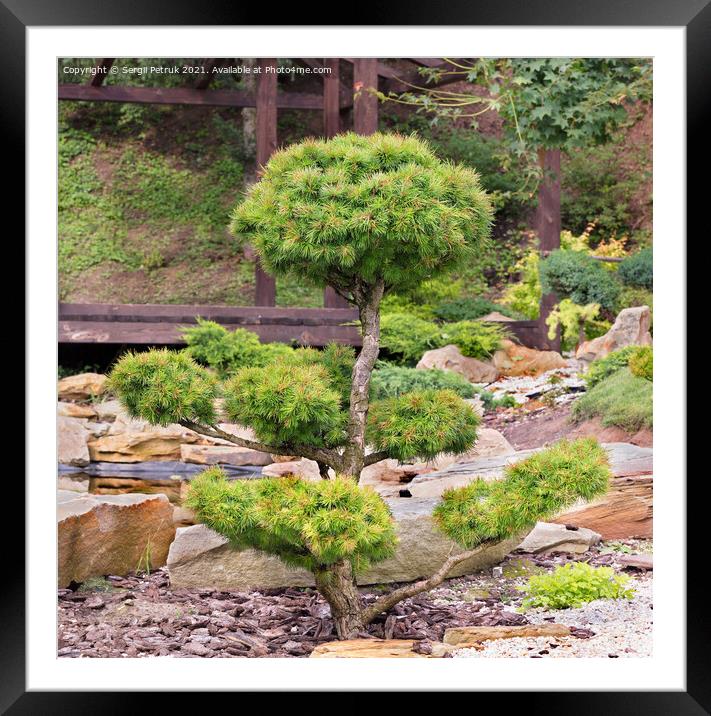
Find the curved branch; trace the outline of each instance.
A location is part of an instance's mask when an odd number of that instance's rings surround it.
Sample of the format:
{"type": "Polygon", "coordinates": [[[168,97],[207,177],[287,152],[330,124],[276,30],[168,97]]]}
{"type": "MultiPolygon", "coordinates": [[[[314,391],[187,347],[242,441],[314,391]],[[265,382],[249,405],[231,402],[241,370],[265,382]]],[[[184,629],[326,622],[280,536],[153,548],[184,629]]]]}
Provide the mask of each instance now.
{"type": "Polygon", "coordinates": [[[275,454],[293,454],[332,466],[337,472],[340,467],[341,457],[337,451],[331,449],[289,444],[275,445],[269,445],[256,441],[236,436],[223,430],[216,426],[207,426],[188,420],[182,420],[181,425],[205,436],[225,440],[239,446],[263,452],[275,454]]]}
{"type": "Polygon", "coordinates": [[[438,571],[428,578],[399,588],[388,594],[381,597],[363,610],[364,623],[368,624],[380,614],[387,611],[403,600],[432,589],[442,583],[455,566],[477,554],[487,542],[482,542],[475,548],[450,557],[443,564],[438,571]]]}
{"type": "Polygon", "coordinates": [[[389,452],[385,450],[374,452],[369,454],[365,456],[364,461],[364,467],[365,467],[390,458],[389,452]]]}

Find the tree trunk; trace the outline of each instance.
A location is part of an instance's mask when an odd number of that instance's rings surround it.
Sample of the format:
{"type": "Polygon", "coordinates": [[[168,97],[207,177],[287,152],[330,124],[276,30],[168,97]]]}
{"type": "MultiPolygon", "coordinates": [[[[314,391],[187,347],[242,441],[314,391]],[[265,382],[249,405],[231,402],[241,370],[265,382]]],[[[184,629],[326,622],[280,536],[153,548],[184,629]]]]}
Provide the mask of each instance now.
{"type": "Polygon", "coordinates": [[[358,591],[350,562],[343,560],[314,573],[317,588],[330,605],[331,613],[338,638],[342,640],[354,638],[357,634],[365,629],[363,605],[358,591]]]}
{"type": "Polygon", "coordinates": [[[369,400],[369,388],[371,376],[379,352],[380,330],[380,303],[384,288],[383,283],[380,282],[373,287],[369,287],[355,296],[359,309],[362,337],[362,348],[353,368],[350,401],[347,444],[344,452],[341,472],[357,481],[364,466],[365,452],[365,432],[369,400]]]}

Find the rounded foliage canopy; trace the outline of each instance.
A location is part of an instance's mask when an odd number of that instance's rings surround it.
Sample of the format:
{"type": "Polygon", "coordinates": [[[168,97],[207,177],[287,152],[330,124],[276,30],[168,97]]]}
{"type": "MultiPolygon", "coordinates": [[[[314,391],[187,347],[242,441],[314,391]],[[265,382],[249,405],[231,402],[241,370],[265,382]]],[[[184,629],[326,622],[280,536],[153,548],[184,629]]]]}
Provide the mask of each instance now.
{"type": "Polygon", "coordinates": [[[186,420],[200,422],[211,426],[215,421],[214,400],[217,396],[217,383],[207,370],[198,365],[186,352],[153,349],[143,353],[128,353],[117,362],[109,376],[109,388],[116,393],[132,417],[142,419],[151,423],[164,426],[186,420]]]}
{"type": "Polygon", "coordinates": [[[392,555],[396,542],[393,520],[385,503],[372,489],[360,487],[349,478],[340,478],[312,482],[293,477],[228,481],[221,468],[210,468],[199,475],[191,482],[187,503],[205,524],[228,538],[239,548],[252,547],[278,556],[287,564],[312,570],[348,558],[358,570],[392,555]]]}
{"type": "Polygon", "coordinates": [[[403,461],[415,458],[430,459],[441,453],[460,454],[471,448],[476,440],[479,417],[472,407],[451,390],[426,390],[405,394],[373,403],[370,408],[366,430],[366,440],[378,450],[386,450],[390,457],[403,461]]]}
{"type": "Polygon", "coordinates": [[[382,279],[386,289],[405,289],[454,268],[473,250],[481,247],[488,236],[493,217],[491,204],[474,170],[439,160],[426,143],[412,136],[378,133],[368,136],[347,133],[328,140],[309,139],[276,152],[267,163],[261,180],[250,188],[245,201],[235,209],[231,226],[234,235],[254,246],[268,272],[295,275],[319,285],[329,284],[348,292],[361,283],[373,285],[382,279]]]}

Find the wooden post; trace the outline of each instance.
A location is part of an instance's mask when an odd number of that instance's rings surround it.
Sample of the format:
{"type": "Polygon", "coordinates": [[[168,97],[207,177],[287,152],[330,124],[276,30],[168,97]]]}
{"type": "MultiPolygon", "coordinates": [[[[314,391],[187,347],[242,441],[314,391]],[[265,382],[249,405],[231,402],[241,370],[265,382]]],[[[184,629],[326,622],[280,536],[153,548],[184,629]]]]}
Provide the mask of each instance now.
{"type": "MultiPolygon", "coordinates": [[[[561,153],[559,149],[539,149],[539,161],[544,175],[538,193],[538,204],[536,216],[536,228],[539,239],[539,248],[543,258],[552,251],[560,248],[561,216],[560,205],[560,171],[561,153]]],[[[548,328],[545,321],[557,302],[557,297],[554,293],[541,296],[539,326],[542,345],[548,344],[552,350],[560,351],[560,328],[552,341],[547,338],[548,328]]]]}
{"type": "Polygon", "coordinates": [[[377,91],[378,83],[378,58],[356,58],[353,63],[354,83],[354,132],[366,135],[376,132],[378,127],[378,100],[373,91],[377,91]]]}
{"type": "MultiPolygon", "coordinates": [[[[276,103],[277,87],[276,58],[268,58],[259,60],[260,72],[257,76],[256,111],[256,153],[257,175],[261,174],[263,167],[277,147],[277,110],[276,103]]],[[[268,275],[257,260],[255,268],[255,306],[275,306],[276,300],[276,286],[274,277],[268,275]]]]}
{"type": "MultiPolygon", "coordinates": [[[[323,75],[324,88],[323,93],[324,136],[329,139],[340,132],[340,105],[339,96],[340,90],[339,59],[324,59],[324,66],[330,68],[332,72],[323,75]]],[[[348,302],[334,291],[333,287],[327,286],[324,290],[324,308],[342,308],[351,306],[348,302]]]]}

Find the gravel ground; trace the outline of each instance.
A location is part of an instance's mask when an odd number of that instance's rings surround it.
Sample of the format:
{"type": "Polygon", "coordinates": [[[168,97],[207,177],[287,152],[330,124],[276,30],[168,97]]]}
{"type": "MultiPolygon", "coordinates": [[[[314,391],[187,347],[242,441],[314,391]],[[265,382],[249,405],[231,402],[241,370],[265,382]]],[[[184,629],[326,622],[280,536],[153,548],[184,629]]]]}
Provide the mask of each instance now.
{"type": "Polygon", "coordinates": [[[630,580],[629,585],[636,591],[633,600],[596,600],[581,607],[551,611],[533,609],[525,612],[529,623],[540,624],[552,621],[593,632],[589,638],[570,637],[552,638],[545,637],[501,639],[484,642],[482,650],[463,649],[454,653],[455,658],[517,657],[550,658],[590,657],[596,658],[652,657],[653,628],[652,578],[645,576],[630,580]]]}

